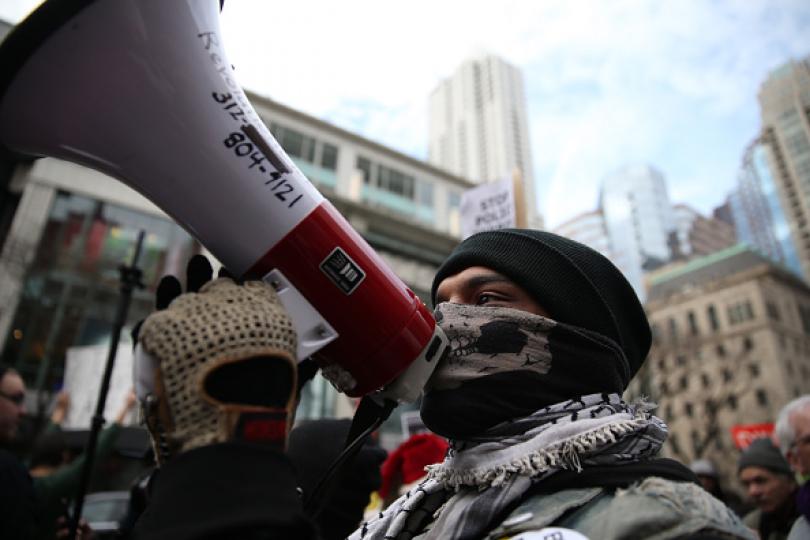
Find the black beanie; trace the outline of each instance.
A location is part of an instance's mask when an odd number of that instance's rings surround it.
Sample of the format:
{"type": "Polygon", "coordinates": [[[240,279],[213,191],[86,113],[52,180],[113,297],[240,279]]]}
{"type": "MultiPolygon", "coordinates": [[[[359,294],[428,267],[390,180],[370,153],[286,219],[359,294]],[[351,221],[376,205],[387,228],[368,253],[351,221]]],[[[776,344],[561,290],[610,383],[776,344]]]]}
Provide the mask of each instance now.
{"type": "Polygon", "coordinates": [[[762,437],[753,440],[749,446],[744,450],[740,457],[738,464],[738,473],[747,467],[755,466],[766,469],[774,473],[786,475],[792,477],[793,473],[789,464],[778,449],[768,437],[762,437]]]}
{"type": "Polygon", "coordinates": [[[605,257],[593,249],[572,240],[544,231],[513,229],[504,229],[474,234],[459,244],[439,269],[433,281],[431,297],[435,306],[438,285],[446,278],[474,266],[484,266],[512,280],[549,312],[551,318],[559,322],[581,327],[601,334],[615,341],[625,353],[631,378],[639,370],[650,348],[651,334],[648,320],[635,292],[621,272],[605,257]]]}

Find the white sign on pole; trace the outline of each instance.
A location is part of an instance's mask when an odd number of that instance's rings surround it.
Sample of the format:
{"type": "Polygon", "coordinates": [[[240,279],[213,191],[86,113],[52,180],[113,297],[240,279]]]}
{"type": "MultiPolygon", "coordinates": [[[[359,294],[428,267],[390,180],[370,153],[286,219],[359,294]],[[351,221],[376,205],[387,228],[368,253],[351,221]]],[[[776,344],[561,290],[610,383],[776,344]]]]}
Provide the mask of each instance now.
{"type": "MultiPolygon", "coordinates": [[[[109,345],[93,345],[95,346],[72,347],[67,350],[63,389],[70,394],[70,406],[62,427],[70,429],[89,429],[97,403],[102,379],[109,351],[109,345]]],[[[105,406],[104,417],[109,422],[122,409],[127,393],[133,388],[133,358],[130,344],[123,344],[118,348],[105,406]]]]}
{"type": "Polygon", "coordinates": [[[468,190],[462,194],[460,209],[461,232],[463,239],[479,232],[513,227],[517,227],[517,219],[513,179],[484,184],[478,187],[468,190]]]}

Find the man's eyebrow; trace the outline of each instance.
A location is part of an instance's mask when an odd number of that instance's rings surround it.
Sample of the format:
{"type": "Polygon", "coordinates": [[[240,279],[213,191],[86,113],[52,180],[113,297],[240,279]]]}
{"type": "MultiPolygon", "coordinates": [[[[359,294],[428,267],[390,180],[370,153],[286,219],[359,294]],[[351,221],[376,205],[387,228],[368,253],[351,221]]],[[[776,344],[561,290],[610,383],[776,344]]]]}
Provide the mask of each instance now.
{"type": "Polygon", "coordinates": [[[483,275],[478,275],[471,278],[463,285],[466,287],[478,287],[495,283],[502,283],[513,284],[513,282],[507,278],[499,274],[487,274],[483,275]]]}

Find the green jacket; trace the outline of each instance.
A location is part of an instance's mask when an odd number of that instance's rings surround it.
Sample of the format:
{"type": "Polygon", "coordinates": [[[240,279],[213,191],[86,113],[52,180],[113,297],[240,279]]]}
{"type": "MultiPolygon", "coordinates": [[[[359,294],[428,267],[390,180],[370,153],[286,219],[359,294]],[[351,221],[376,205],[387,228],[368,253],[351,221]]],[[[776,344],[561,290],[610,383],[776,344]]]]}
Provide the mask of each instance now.
{"type": "MultiPolygon", "coordinates": [[[[70,463],[61,467],[48,476],[34,478],[33,482],[36,501],[37,530],[36,539],[51,540],[56,537],[56,520],[65,513],[64,499],[73,499],[80,483],[82,471],[85,463],[85,455],[81,454],[70,463]]],[[[113,423],[99,433],[94,461],[96,465],[106,459],[112,452],[121,429],[120,425],[113,423]]]]}
{"type": "Polygon", "coordinates": [[[755,536],[732,511],[697,485],[689,482],[678,482],[658,477],[650,477],[625,489],[609,489],[598,487],[567,489],[548,494],[541,494],[530,497],[516,509],[488,536],[488,540],[505,540],[521,533],[541,530],[546,527],[558,527],[575,530],[593,540],[663,540],[687,538],[696,533],[715,533],[717,538],[734,538],[755,540],[755,536]]]}

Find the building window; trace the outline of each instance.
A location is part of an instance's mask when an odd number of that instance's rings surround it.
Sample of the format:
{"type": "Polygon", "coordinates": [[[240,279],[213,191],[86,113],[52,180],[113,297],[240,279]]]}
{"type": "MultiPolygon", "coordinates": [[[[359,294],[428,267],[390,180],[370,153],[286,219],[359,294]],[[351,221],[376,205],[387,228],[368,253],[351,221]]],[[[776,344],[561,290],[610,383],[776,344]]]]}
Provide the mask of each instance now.
{"type": "Polygon", "coordinates": [[[691,335],[695,336],[699,334],[699,330],[694,312],[688,311],[687,317],[690,333],[691,335]]]}
{"type": "Polygon", "coordinates": [[[652,342],[656,345],[659,341],[660,335],[660,330],[657,323],[652,323],[650,327],[651,329],[652,342]]]}
{"type": "Polygon", "coordinates": [[[736,303],[728,307],[728,312],[729,322],[733,325],[754,319],[754,313],[750,301],[745,301],[736,303]]]}
{"type": "Polygon", "coordinates": [[[681,390],[687,390],[689,385],[689,381],[688,376],[684,375],[680,377],[679,382],[679,386],[681,390]]]}
{"type": "Polygon", "coordinates": [[[748,368],[750,373],[752,377],[756,377],[760,375],[760,368],[758,364],[752,364],[749,364],[748,368]]]}
{"type": "Polygon", "coordinates": [[[461,194],[454,192],[450,192],[448,195],[448,205],[450,209],[459,209],[461,202],[461,194]]]}
{"type": "Polygon", "coordinates": [[[663,371],[662,372],[666,370],[666,364],[665,357],[661,357],[658,361],[658,367],[659,371],[663,371]]]}
{"type": "Polygon", "coordinates": [[[676,364],[679,366],[685,366],[687,362],[687,358],[686,355],[678,355],[676,358],[676,364]]]}
{"type": "Polygon", "coordinates": [[[705,373],[701,373],[701,378],[702,384],[704,388],[708,388],[710,386],[711,382],[709,375],[705,373]]]}
{"type": "Polygon", "coordinates": [[[726,353],[724,345],[720,344],[719,343],[716,347],[716,352],[717,356],[721,357],[725,357],[726,353]]]}
{"type": "Polygon", "coordinates": [[[668,419],[672,419],[673,415],[672,405],[668,403],[665,409],[665,417],[668,419]]]}
{"type": "Polygon", "coordinates": [[[719,330],[719,322],[716,311],[714,305],[709,305],[707,309],[707,313],[711,329],[713,332],[719,330]]]}
{"type": "Polygon", "coordinates": [[[746,353],[747,352],[751,351],[754,347],[754,343],[751,337],[746,335],[743,339],[743,349],[746,353]]]}
{"type": "Polygon", "coordinates": [[[798,308],[802,326],[803,330],[806,334],[810,335],[810,308],[800,305],[799,304],[798,308]]]}
{"type": "MultiPolygon", "coordinates": [[[[358,156],[357,161],[357,168],[363,172],[363,179],[364,183],[411,200],[415,199],[415,178],[390,167],[373,163],[364,157],[358,156]]],[[[432,191],[428,196],[432,198],[432,191]]]]}
{"type": "Polygon", "coordinates": [[[733,374],[731,370],[727,368],[726,368],[722,370],[723,381],[726,383],[731,382],[733,378],[733,374]]]}
{"type": "Polygon", "coordinates": [[[418,182],[416,188],[417,186],[417,202],[423,206],[432,207],[433,205],[433,184],[428,182],[418,182]]]}
{"type": "Polygon", "coordinates": [[[358,156],[356,164],[357,169],[362,170],[363,178],[363,182],[370,185],[372,176],[371,171],[371,163],[368,159],[358,156]]]}
{"type": "Polygon", "coordinates": [[[686,402],[684,405],[684,412],[689,418],[693,417],[694,409],[693,411],[693,406],[691,402],[686,402]]]}
{"type": "Polygon", "coordinates": [[[414,199],[415,185],[414,178],[399,171],[379,164],[377,168],[378,172],[376,185],[382,189],[400,195],[409,199],[414,199]]]}
{"type": "Polygon", "coordinates": [[[768,301],[766,303],[766,311],[770,319],[778,322],[781,319],[778,307],[775,303],[768,301]]]}
{"type": "Polygon", "coordinates": [[[763,389],[757,389],[756,391],[756,395],[757,403],[762,407],[766,407],[768,404],[768,397],[766,391],[763,389]]]}
{"type": "Polygon", "coordinates": [[[736,395],[733,394],[728,396],[727,401],[728,407],[733,411],[737,409],[738,405],[738,399],[736,395]]]}
{"type": "Polygon", "coordinates": [[[670,318],[668,322],[669,326],[669,330],[670,338],[673,342],[677,342],[678,338],[678,327],[677,322],[674,318],[670,318]]]}
{"type": "Polygon", "coordinates": [[[326,169],[333,170],[337,170],[337,164],[338,148],[335,146],[327,143],[323,143],[322,147],[321,158],[321,166],[326,169]]]}
{"type": "Polygon", "coordinates": [[[279,143],[286,152],[292,157],[300,158],[310,163],[314,162],[315,144],[315,139],[290,128],[274,125],[274,131],[279,143]]]}
{"type": "Polygon", "coordinates": [[[668,382],[665,380],[660,383],[660,391],[662,395],[668,395],[669,393],[669,387],[668,382]]]}

